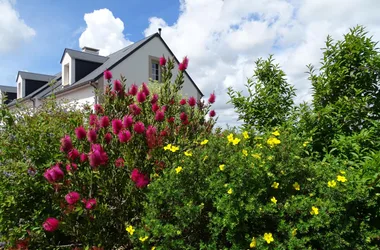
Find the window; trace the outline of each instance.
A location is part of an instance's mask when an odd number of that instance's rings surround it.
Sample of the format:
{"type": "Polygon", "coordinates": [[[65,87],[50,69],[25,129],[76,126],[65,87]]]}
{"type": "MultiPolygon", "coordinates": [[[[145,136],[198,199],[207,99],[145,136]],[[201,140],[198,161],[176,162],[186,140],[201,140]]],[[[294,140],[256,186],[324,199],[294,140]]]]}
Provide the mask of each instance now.
{"type": "Polygon", "coordinates": [[[160,70],[159,59],[155,57],[150,56],[149,59],[149,77],[153,80],[160,81],[160,74],[161,74],[160,70]]]}
{"type": "Polygon", "coordinates": [[[64,73],[63,78],[63,84],[64,86],[69,84],[69,64],[65,64],[67,65],[64,65],[64,70],[63,75],[64,73]]]}

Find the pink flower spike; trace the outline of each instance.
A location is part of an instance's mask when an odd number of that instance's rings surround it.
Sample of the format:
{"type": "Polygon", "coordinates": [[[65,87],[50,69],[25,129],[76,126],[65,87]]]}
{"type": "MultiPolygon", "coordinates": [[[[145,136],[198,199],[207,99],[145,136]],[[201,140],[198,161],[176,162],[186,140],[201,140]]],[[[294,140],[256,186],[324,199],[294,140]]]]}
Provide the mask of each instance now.
{"type": "Polygon", "coordinates": [[[215,110],[211,110],[209,114],[210,117],[214,117],[216,114],[215,110]]]}
{"type": "Polygon", "coordinates": [[[125,166],[124,165],[125,163],[123,158],[118,158],[117,160],[116,158],[115,165],[117,168],[121,168],[125,166]]]}
{"type": "Polygon", "coordinates": [[[45,231],[49,232],[53,232],[58,229],[59,225],[59,220],[55,218],[49,217],[51,218],[46,219],[44,223],[43,221],[42,227],[43,227],[45,231]]]}
{"type": "Polygon", "coordinates": [[[71,150],[68,154],[68,158],[73,161],[79,157],[80,155],[78,150],[74,148],[74,149],[71,150]]]}
{"type": "Polygon", "coordinates": [[[112,75],[111,71],[107,70],[105,70],[104,73],[104,78],[107,80],[111,80],[112,79],[112,75]]]}
{"type": "Polygon", "coordinates": [[[145,128],[144,124],[140,121],[138,122],[136,122],[134,126],[134,131],[139,134],[140,134],[144,133],[145,129],[145,128]]]}
{"type": "Polygon", "coordinates": [[[98,119],[97,115],[93,114],[90,114],[89,120],[89,124],[92,126],[97,125],[98,121],[98,119]]]}
{"type": "Polygon", "coordinates": [[[136,84],[132,84],[129,90],[129,94],[133,96],[135,96],[137,94],[138,90],[138,86],[136,84]]]}
{"type": "Polygon", "coordinates": [[[136,183],[136,187],[138,188],[142,188],[146,187],[149,183],[149,179],[146,175],[140,174],[140,175],[137,180],[136,183]]]}
{"type": "Polygon", "coordinates": [[[94,129],[90,129],[88,132],[87,137],[89,142],[94,143],[95,143],[97,138],[97,134],[95,130],[94,129]]]}
{"type": "Polygon", "coordinates": [[[72,192],[68,193],[65,197],[66,202],[70,205],[73,205],[78,202],[80,198],[80,194],[76,192],[72,192]]]}
{"type": "Polygon", "coordinates": [[[89,162],[91,167],[96,168],[101,165],[105,165],[106,164],[108,160],[108,156],[107,154],[99,144],[95,144],[91,145],[91,151],[89,154],[89,162]]]}
{"type": "Polygon", "coordinates": [[[82,163],[86,161],[87,161],[88,157],[87,158],[87,154],[83,153],[80,155],[80,162],[82,163]]]}
{"type": "Polygon", "coordinates": [[[137,168],[136,168],[132,170],[131,177],[132,181],[136,182],[139,176],[139,172],[137,168]]]}
{"type": "Polygon", "coordinates": [[[188,102],[189,106],[194,107],[196,104],[196,99],[194,97],[190,97],[188,100],[188,102]]]}
{"type": "Polygon", "coordinates": [[[187,119],[187,114],[184,112],[183,112],[180,114],[180,118],[182,121],[186,121],[187,119]]]}
{"type": "Polygon", "coordinates": [[[119,134],[119,133],[121,130],[123,126],[122,123],[122,121],[118,119],[114,119],[112,122],[113,133],[116,135],[119,134]]]}
{"type": "Polygon", "coordinates": [[[166,62],[166,58],[164,56],[160,57],[160,58],[159,62],[160,66],[165,66],[167,61],[166,62]]]}
{"type": "Polygon", "coordinates": [[[152,106],[152,111],[155,112],[159,110],[159,107],[157,103],[154,103],[152,106]]]}
{"type": "Polygon", "coordinates": [[[103,114],[104,112],[104,111],[103,107],[99,104],[96,104],[95,103],[94,108],[96,114],[103,114]]]}
{"type": "Polygon", "coordinates": [[[146,99],[146,94],[142,91],[141,91],[137,93],[137,97],[136,98],[139,103],[143,103],[146,99]]]}
{"type": "Polygon", "coordinates": [[[134,104],[131,104],[129,107],[133,115],[136,116],[140,114],[141,113],[141,109],[138,105],[134,104]]]}
{"type": "Polygon", "coordinates": [[[120,81],[119,80],[115,80],[113,84],[113,89],[114,91],[119,93],[123,92],[123,87],[120,81]]]}
{"type": "Polygon", "coordinates": [[[181,99],[180,101],[180,105],[185,105],[186,103],[186,99],[181,99]]]}
{"type": "Polygon", "coordinates": [[[155,120],[160,122],[164,121],[165,117],[165,115],[163,111],[158,110],[155,115],[155,120]]]}
{"type": "Polygon", "coordinates": [[[86,138],[86,131],[83,126],[79,126],[81,127],[77,127],[75,130],[75,133],[78,140],[82,140],[82,139],[86,138]]]}
{"type": "Polygon", "coordinates": [[[112,134],[108,132],[109,133],[106,133],[104,138],[106,143],[109,144],[111,142],[112,138],[112,134]]]}
{"type": "Polygon", "coordinates": [[[100,120],[100,122],[99,123],[101,128],[107,128],[110,124],[110,122],[108,116],[103,116],[100,120]]]}
{"type": "Polygon", "coordinates": [[[187,69],[188,65],[188,61],[189,61],[187,57],[184,57],[183,61],[179,64],[179,70],[181,71],[185,71],[187,69]]]}
{"type": "Polygon", "coordinates": [[[61,140],[61,145],[60,149],[62,152],[66,152],[66,153],[70,151],[73,147],[71,139],[69,135],[65,135],[61,140]]]}
{"type": "Polygon", "coordinates": [[[123,122],[124,128],[128,128],[132,126],[133,122],[133,117],[129,115],[125,116],[124,115],[123,122]]]}
{"type": "Polygon", "coordinates": [[[158,94],[153,94],[151,101],[151,104],[153,104],[157,103],[158,99],[158,94]]]}
{"type": "Polygon", "coordinates": [[[90,199],[88,200],[87,200],[85,204],[85,208],[88,210],[90,210],[94,209],[97,203],[96,199],[90,199]]]}
{"type": "Polygon", "coordinates": [[[216,98],[215,93],[211,93],[209,98],[208,101],[208,102],[212,104],[213,103],[214,103],[216,98]]]}
{"type": "Polygon", "coordinates": [[[144,95],[149,96],[150,92],[150,91],[146,83],[143,83],[142,86],[142,91],[146,94],[144,95]]]}
{"type": "Polygon", "coordinates": [[[127,143],[131,138],[131,132],[130,134],[129,130],[123,130],[118,134],[119,140],[122,143],[127,143]]]}

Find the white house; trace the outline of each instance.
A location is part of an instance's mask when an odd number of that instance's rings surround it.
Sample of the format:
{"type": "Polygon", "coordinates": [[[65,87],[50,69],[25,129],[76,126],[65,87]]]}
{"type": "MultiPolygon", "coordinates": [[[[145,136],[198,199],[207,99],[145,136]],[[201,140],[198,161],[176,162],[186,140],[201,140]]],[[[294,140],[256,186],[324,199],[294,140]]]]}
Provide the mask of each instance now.
{"type": "MultiPolygon", "coordinates": [[[[87,103],[91,105],[97,102],[95,94],[96,89],[105,91],[105,81],[103,77],[103,72],[107,69],[112,71],[114,78],[119,78],[121,74],[126,77],[128,87],[135,82],[138,86],[144,82],[148,82],[150,78],[154,80],[159,80],[160,76],[159,58],[162,56],[175,58],[176,64],[175,71],[178,67],[179,61],[162,38],[160,33],[156,33],[133,44],[113,53],[108,56],[100,56],[97,49],[85,47],[80,51],[69,49],[65,49],[60,62],[62,68],[61,72],[55,75],[46,75],[19,71],[16,81],[17,85],[17,100],[12,101],[9,106],[13,106],[18,102],[32,108],[38,107],[46,97],[54,93],[58,100],[66,100],[83,104],[87,103]]],[[[185,80],[182,91],[182,94],[200,99],[203,95],[202,93],[187,72],[185,72],[185,80]]],[[[177,72],[173,72],[173,79],[177,74],[177,72]]]]}

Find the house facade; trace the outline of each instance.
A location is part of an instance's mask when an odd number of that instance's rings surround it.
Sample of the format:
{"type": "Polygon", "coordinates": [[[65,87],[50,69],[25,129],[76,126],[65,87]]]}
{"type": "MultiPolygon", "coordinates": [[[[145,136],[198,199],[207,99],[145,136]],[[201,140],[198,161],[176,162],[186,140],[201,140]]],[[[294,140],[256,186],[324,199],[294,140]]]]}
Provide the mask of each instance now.
{"type": "MultiPolygon", "coordinates": [[[[99,91],[104,92],[106,85],[103,75],[103,72],[108,69],[113,73],[114,78],[120,78],[120,74],[127,78],[127,87],[133,84],[140,85],[150,79],[160,81],[160,71],[159,60],[160,56],[171,57],[175,59],[176,66],[173,73],[173,79],[177,74],[179,61],[162,38],[160,33],[156,33],[107,56],[100,56],[98,50],[93,48],[85,47],[80,51],[69,49],[65,49],[61,58],[61,71],[55,75],[48,75],[25,72],[19,72],[16,80],[17,94],[17,100],[12,101],[8,106],[13,107],[17,102],[31,108],[35,108],[42,104],[45,98],[53,94],[55,95],[58,101],[65,101],[92,105],[98,102],[95,92],[99,91]]],[[[185,72],[185,80],[181,94],[188,96],[193,96],[199,99],[204,96],[187,72],[185,72]]]]}

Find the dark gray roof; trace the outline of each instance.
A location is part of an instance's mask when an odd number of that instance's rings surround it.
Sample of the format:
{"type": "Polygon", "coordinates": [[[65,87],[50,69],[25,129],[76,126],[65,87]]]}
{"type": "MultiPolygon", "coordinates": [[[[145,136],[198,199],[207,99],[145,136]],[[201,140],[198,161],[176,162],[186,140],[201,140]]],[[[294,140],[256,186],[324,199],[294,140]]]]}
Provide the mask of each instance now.
{"type": "Polygon", "coordinates": [[[2,92],[15,93],[17,92],[17,87],[10,86],[0,85],[0,89],[2,92]]]}
{"type": "Polygon", "coordinates": [[[20,78],[26,79],[40,81],[49,81],[51,80],[56,76],[43,74],[29,72],[19,71],[17,76],[16,79],[16,83],[18,78],[20,76],[22,77],[20,78]]]}
{"type": "Polygon", "coordinates": [[[67,53],[73,58],[82,60],[87,61],[100,63],[104,63],[108,58],[109,57],[106,57],[90,53],[86,52],[79,51],[71,49],[66,48],[63,53],[60,63],[62,63],[65,53],[67,53]]]}

